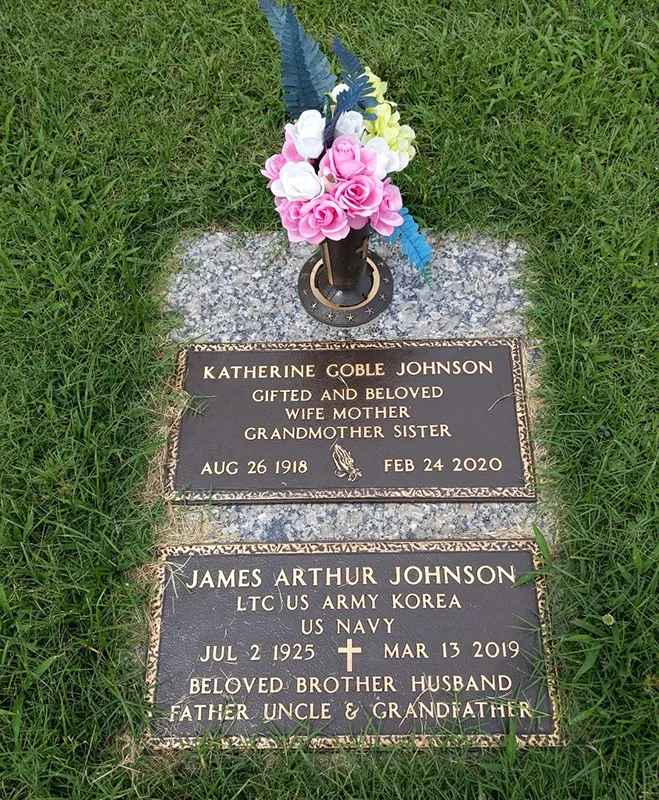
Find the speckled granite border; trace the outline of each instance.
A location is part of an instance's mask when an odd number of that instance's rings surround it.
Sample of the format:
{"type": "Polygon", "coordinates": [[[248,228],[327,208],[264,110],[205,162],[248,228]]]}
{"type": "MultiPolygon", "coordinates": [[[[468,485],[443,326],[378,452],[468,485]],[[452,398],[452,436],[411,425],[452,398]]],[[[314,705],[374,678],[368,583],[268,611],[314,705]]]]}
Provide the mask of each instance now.
{"type": "MultiPolygon", "coordinates": [[[[465,242],[454,236],[427,235],[433,251],[432,286],[425,283],[396,247],[375,244],[375,249],[387,258],[395,279],[394,299],[389,309],[368,325],[346,330],[331,328],[315,321],[304,312],[297,297],[297,274],[316,248],[303,244],[290,246],[282,233],[247,235],[230,232],[209,232],[184,240],[180,247],[181,269],[173,275],[168,305],[181,322],[175,336],[177,342],[232,342],[381,339],[471,338],[518,335],[525,344],[527,383],[533,384],[538,351],[527,342],[524,315],[526,302],[519,280],[519,267],[525,251],[517,242],[500,242],[482,235],[465,242]]],[[[280,541],[487,538],[531,535],[530,527],[535,521],[546,529],[547,519],[541,515],[542,504],[474,503],[332,503],[261,506],[237,505],[170,509],[173,523],[164,527],[159,544],[184,544],[233,540],[276,542],[280,541]]]]}

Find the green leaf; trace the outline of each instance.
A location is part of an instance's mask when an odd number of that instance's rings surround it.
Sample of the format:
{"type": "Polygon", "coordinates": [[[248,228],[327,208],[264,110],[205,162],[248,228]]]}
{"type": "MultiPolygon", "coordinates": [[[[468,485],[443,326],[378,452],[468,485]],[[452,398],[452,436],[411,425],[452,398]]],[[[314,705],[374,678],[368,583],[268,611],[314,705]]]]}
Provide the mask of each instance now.
{"type": "Polygon", "coordinates": [[[499,762],[486,762],[481,765],[483,769],[489,772],[497,773],[501,773],[505,771],[504,765],[499,762]]]}
{"type": "Polygon", "coordinates": [[[649,556],[647,560],[648,565],[651,566],[659,560],[659,542],[652,551],[649,556]]]}
{"type": "Polygon", "coordinates": [[[563,642],[593,642],[593,637],[589,635],[585,634],[572,634],[564,637],[563,642]]]}
{"type": "Polygon", "coordinates": [[[56,654],[46,659],[31,673],[33,678],[37,679],[43,675],[50,667],[56,659],[60,657],[60,654],[56,654]]]}
{"type": "Polygon", "coordinates": [[[24,695],[20,693],[17,697],[12,706],[12,712],[13,716],[12,721],[12,731],[16,748],[18,749],[21,724],[21,718],[24,702],[24,695]]]}
{"type": "Polygon", "coordinates": [[[536,570],[525,573],[518,578],[513,585],[513,589],[523,585],[528,582],[534,580],[536,577],[547,574],[545,570],[536,570]]]}
{"type": "Polygon", "coordinates": [[[590,649],[587,653],[584,662],[577,672],[574,678],[575,682],[584,674],[593,667],[597,660],[601,648],[598,646],[590,649]]]}
{"type": "Polygon", "coordinates": [[[574,619],[573,622],[574,625],[589,631],[599,637],[601,637],[602,633],[602,629],[582,619],[574,619]]]}
{"type": "Polygon", "coordinates": [[[8,601],[7,596],[1,583],[0,585],[0,606],[7,614],[11,614],[11,608],[8,601]]]}
{"type": "Polygon", "coordinates": [[[573,717],[569,719],[570,724],[575,724],[580,722],[588,718],[593,715],[596,711],[598,707],[594,706],[584,711],[579,713],[573,717]]]}
{"type": "Polygon", "coordinates": [[[511,717],[510,723],[510,727],[506,742],[506,749],[508,764],[511,768],[514,764],[517,752],[517,746],[516,735],[517,723],[515,719],[511,717]]]}
{"type": "Polygon", "coordinates": [[[550,549],[547,541],[542,533],[538,527],[534,523],[533,530],[536,541],[547,564],[552,564],[552,559],[550,549]]]}

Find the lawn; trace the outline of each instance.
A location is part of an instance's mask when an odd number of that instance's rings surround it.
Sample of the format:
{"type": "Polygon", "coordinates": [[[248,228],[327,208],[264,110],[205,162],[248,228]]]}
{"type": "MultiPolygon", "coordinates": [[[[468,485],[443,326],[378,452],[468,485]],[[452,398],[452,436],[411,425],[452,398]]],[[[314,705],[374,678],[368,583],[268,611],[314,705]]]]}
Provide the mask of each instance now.
{"type": "Polygon", "coordinates": [[[149,459],[157,445],[156,422],[173,364],[158,298],[170,270],[169,255],[181,231],[220,223],[250,230],[273,228],[277,220],[258,168],[280,141],[284,115],[279,86],[277,49],[254,0],[15,0],[3,7],[0,226],[0,434],[2,465],[0,496],[0,796],[7,798],[377,798],[491,800],[574,798],[648,799],[659,796],[659,480],[659,258],[658,33],[656,0],[626,2],[513,0],[296,0],[299,17],[327,51],[334,31],[383,78],[418,134],[419,155],[401,179],[407,202],[424,225],[441,230],[485,230],[527,242],[526,275],[534,329],[544,353],[540,439],[550,458],[543,480],[560,516],[561,536],[550,571],[567,746],[553,751],[516,752],[512,745],[483,755],[405,750],[324,757],[302,752],[239,755],[212,751],[155,759],[135,746],[144,728],[143,673],[135,655],[148,587],[127,579],[152,557],[152,536],[163,505],[143,498],[149,459]]]}

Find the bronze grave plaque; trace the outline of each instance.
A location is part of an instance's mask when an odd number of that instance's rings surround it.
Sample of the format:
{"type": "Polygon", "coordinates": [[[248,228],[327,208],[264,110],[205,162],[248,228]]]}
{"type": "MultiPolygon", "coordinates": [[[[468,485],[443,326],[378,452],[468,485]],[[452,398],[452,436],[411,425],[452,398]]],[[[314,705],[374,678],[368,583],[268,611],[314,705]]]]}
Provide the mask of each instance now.
{"type": "Polygon", "coordinates": [[[462,743],[488,747],[513,732],[521,745],[559,745],[555,683],[549,657],[547,611],[540,577],[514,586],[520,577],[534,569],[535,543],[523,540],[202,545],[167,548],[161,556],[158,592],[153,604],[147,678],[151,705],[150,743],[170,749],[194,745],[204,734],[213,733],[223,746],[275,747],[304,737],[313,747],[332,748],[340,744],[387,744],[412,736],[418,746],[462,743]]]}
{"type": "Polygon", "coordinates": [[[392,341],[195,345],[180,353],[178,384],[191,398],[170,440],[166,480],[167,500],[192,503],[279,502],[350,500],[480,500],[533,501],[535,496],[520,347],[517,339],[392,341]]]}

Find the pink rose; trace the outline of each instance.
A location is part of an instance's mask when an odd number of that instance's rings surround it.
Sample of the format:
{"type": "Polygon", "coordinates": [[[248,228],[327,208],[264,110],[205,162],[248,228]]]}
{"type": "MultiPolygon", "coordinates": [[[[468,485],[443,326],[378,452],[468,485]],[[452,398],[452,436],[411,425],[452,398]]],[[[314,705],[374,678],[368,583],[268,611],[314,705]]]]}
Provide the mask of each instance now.
{"type": "Polygon", "coordinates": [[[283,197],[275,197],[275,204],[283,226],[286,230],[290,242],[298,242],[305,241],[305,237],[300,234],[299,227],[302,206],[305,204],[304,201],[290,201],[283,197]]]}
{"type": "Polygon", "coordinates": [[[299,154],[294,139],[287,130],[285,133],[285,141],[282,150],[282,154],[288,162],[298,163],[307,160],[299,154]]]}
{"type": "Polygon", "coordinates": [[[348,222],[351,228],[358,230],[362,229],[369,221],[369,217],[352,216],[348,216],[348,222]]]}
{"type": "Polygon", "coordinates": [[[347,212],[349,225],[353,228],[362,229],[371,215],[376,213],[382,201],[384,186],[381,180],[369,175],[361,174],[346,180],[339,181],[331,190],[331,195],[341,207],[347,212]]]}
{"type": "Polygon", "coordinates": [[[299,233],[308,243],[318,244],[326,238],[337,240],[345,238],[350,230],[346,213],[330,195],[324,194],[319,197],[303,204],[300,210],[299,233]]]}
{"type": "Polygon", "coordinates": [[[273,183],[280,178],[280,173],[283,166],[288,162],[299,163],[306,160],[298,152],[292,137],[287,131],[285,134],[285,141],[281,153],[275,154],[268,158],[265,164],[265,169],[260,170],[261,174],[268,178],[267,188],[270,188],[273,183]]]}
{"type": "Polygon", "coordinates": [[[320,171],[323,175],[330,174],[339,179],[346,179],[360,174],[373,175],[377,165],[377,154],[370,149],[362,148],[357,137],[350,135],[344,135],[335,139],[331,148],[325,154],[320,162],[320,171]]]}
{"type": "Polygon", "coordinates": [[[269,179],[267,186],[268,189],[276,179],[277,180],[282,167],[287,163],[286,157],[282,154],[275,154],[268,158],[265,164],[265,169],[260,170],[262,175],[263,175],[269,179]]]}
{"type": "Polygon", "coordinates": [[[396,186],[391,183],[391,179],[386,179],[384,183],[383,195],[381,203],[375,213],[371,215],[370,223],[373,229],[381,235],[388,236],[393,232],[394,228],[403,224],[403,217],[397,213],[402,207],[403,203],[400,191],[396,186]]]}

